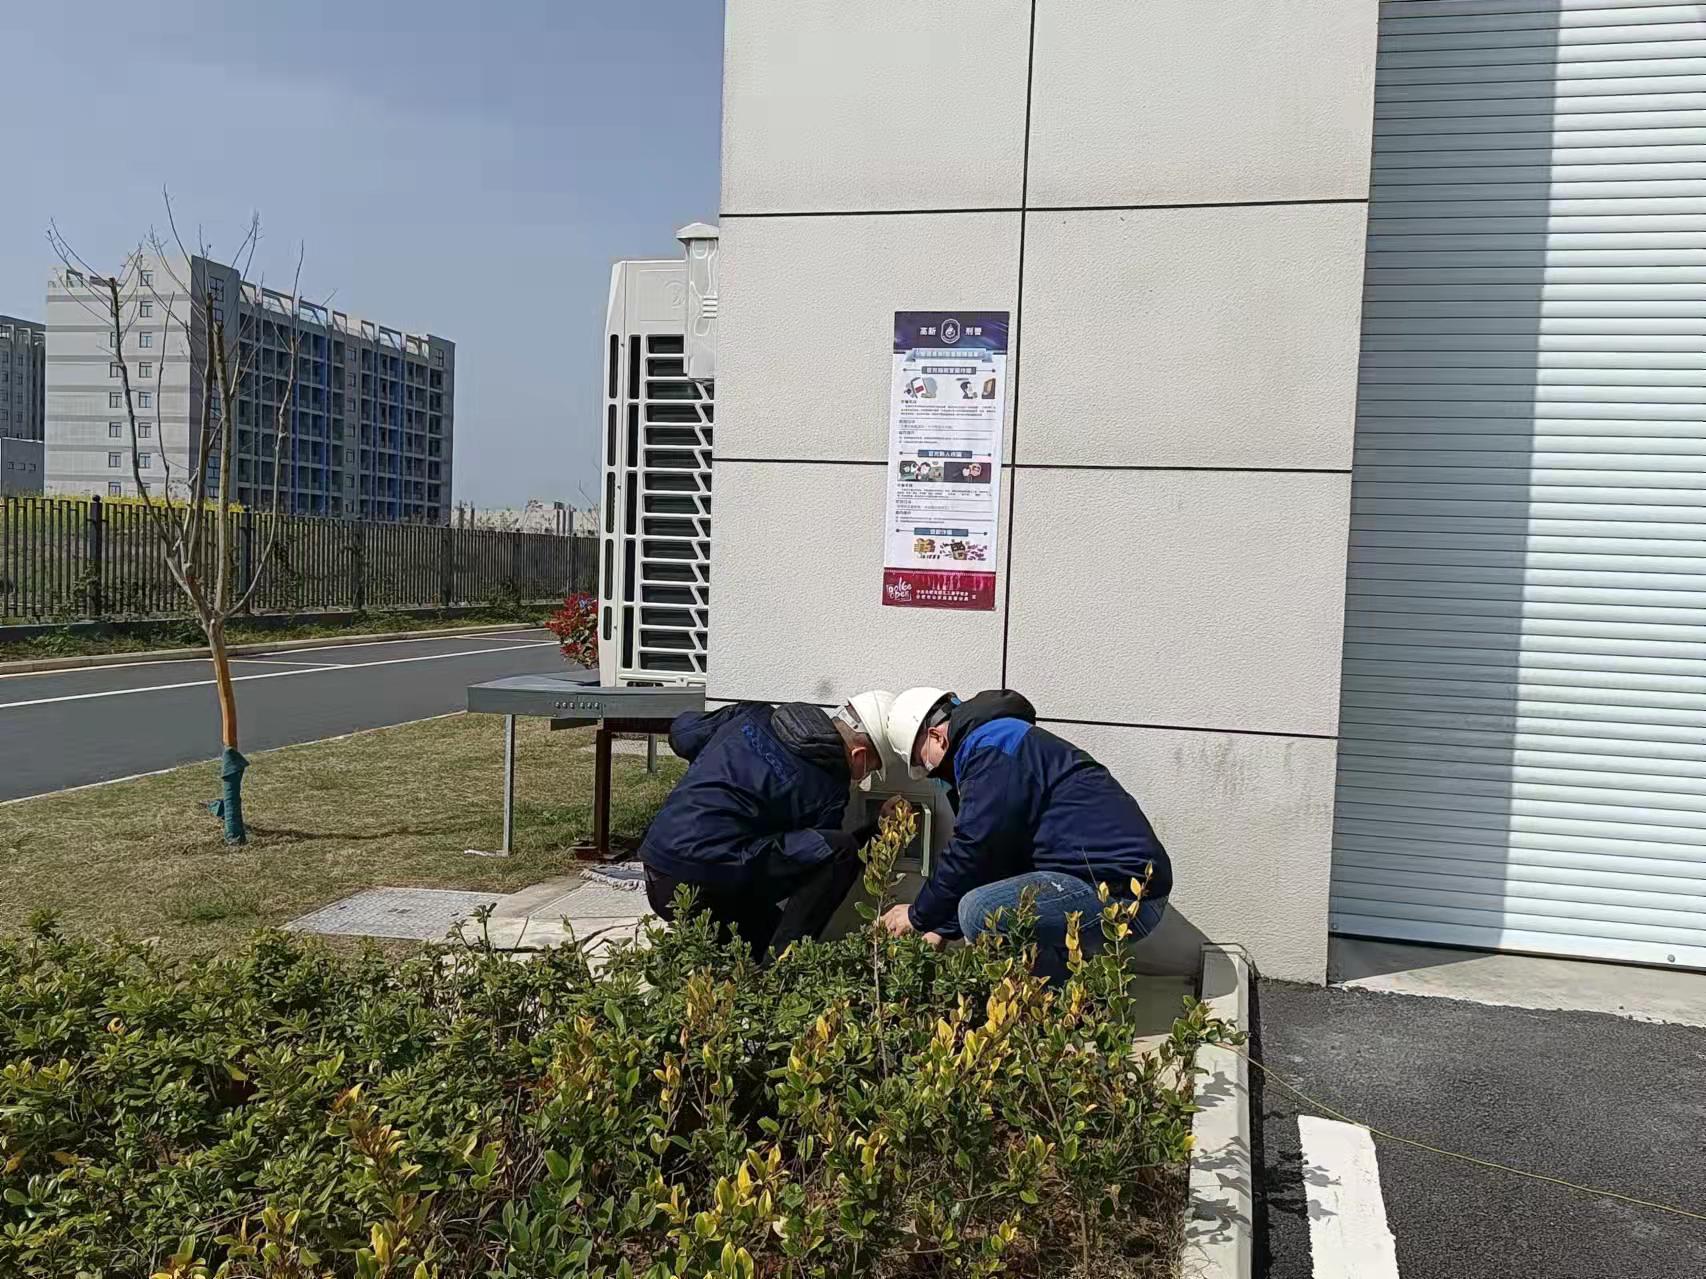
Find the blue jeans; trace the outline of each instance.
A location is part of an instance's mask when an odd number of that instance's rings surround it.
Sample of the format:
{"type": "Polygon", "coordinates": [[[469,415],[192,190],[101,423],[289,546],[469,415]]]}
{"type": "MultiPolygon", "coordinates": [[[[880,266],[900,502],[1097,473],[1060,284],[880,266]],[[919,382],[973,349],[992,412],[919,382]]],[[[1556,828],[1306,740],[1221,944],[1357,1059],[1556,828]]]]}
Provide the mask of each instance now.
{"type": "MultiPolygon", "coordinates": [[[[1080,913],[1080,945],[1086,955],[1098,953],[1105,945],[1099,924],[1102,908],[1095,885],[1074,876],[1052,871],[1035,871],[983,885],[965,894],[957,907],[961,934],[970,941],[989,928],[988,917],[1001,908],[1006,912],[995,928],[1005,933],[1017,916],[1021,893],[1034,888],[1035,932],[1038,948],[1037,972],[1055,982],[1063,980],[1067,972],[1066,932],[1068,915],[1080,913]]],[[[1131,929],[1134,940],[1143,938],[1157,927],[1166,913],[1167,898],[1146,898],[1131,929]]]]}

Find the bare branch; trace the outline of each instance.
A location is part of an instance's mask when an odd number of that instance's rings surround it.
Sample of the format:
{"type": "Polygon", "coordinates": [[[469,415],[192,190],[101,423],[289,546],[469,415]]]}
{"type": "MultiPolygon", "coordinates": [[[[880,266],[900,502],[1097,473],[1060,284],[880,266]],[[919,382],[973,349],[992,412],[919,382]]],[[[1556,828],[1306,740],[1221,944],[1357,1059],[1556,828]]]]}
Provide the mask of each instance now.
{"type": "MultiPolygon", "coordinates": [[[[158,535],[170,569],[179,577],[178,567],[174,566],[174,550],[181,550],[181,546],[172,535],[172,525],[166,513],[170,508],[157,505],[142,475],[134,391],[130,382],[128,363],[120,350],[116,363],[120,370],[121,386],[130,432],[131,469],[141,498],[158,535]]],[[[115,339],[119,330],[122,304],[117,277],[106,277],[104,283],[108,291],[115,339]]]]}
{"type": "MultiPolygon", "coordinates": [[[[229,512],[230,508],[231,473],[234,463],[233,439],[229,433],[222,433],[220,440],[220,469],[215,532],[215,554],[216,560],[214,598],[215,606],[222,618],[230,616],[231,571],[229,538],[230,528],[229,512]]],[[[223,329],[212,329],[209,335],[222,384],[226,365],[223,329]]]]}
{"type": "MultiPolygon", "coordinates": [[[[254,594],[276,550],[280,528],[279,491],[280,468],[285,444],[289,437],[302,335],[299,319],[300,303],[300,278],[306,247],[300,241],[290,297],[291,324],[288,351],[289,371],[285,389],[276,414],[267,536],[260,555],[255,558],[251,575],[232,611],[240,611],[254,594]]],[[[292,473],[292,488],[296,479],[292,473]]]]}
{"type": "MultiPolygon", "coordinates": [[[[204,375],[201,390],[201,414],[198,433],[192,449],[194,470],[189,511],[186,515],[186,525],[190,530],[190,555],[193,561],[200,555],[207,516],[206,503],[207,468],[214,448],[219,443],[224,421],[223,407],[219,425],[215,426],[212,421],[212,407],[216,390],[204,375]]],[[[219,357],[219,345],[223,342],[222,328],[210,325],[203,329],[208,354],[206,362],[216,382],[222,382],[222,362],[219,357]]],[[[214,601],[217,610],[221,590],[216,586],[214,601]]],[[[217,518],[224,519],[223,503],[217,518]]],[[[193,347],[193,335],[188,342],[193,347]]]]}
{"type": "Polygon", "coordinates": [[[72,301],[104,327],[109,321],[108,309],[99,292],[101,274],[79,256],[54,225],[50,224],[47,237],[63,270],[62,282],[72,301]],[[81,282],[81,289],[73,283],[73,275],[81,282]]]}
{"type": "Polygon", "coordinates": [[[250,223],[243,241],[237,247],[231,265],[244,279],[248,276],[260,238],[261,224],[259,213],[255,212],[251,214],[250,223]]]}

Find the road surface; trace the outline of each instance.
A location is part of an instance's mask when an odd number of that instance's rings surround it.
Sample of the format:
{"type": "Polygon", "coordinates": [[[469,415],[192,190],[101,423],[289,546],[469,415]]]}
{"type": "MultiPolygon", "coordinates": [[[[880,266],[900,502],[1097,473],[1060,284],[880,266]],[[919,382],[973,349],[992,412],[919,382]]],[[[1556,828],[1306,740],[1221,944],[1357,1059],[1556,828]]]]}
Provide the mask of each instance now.
{"type": "Polygon", "coordinates": [[[1650,1024],[1600,1013],[1538,1010],[1339,988],[1305,988],[1262,982],[1256,1014],[1260,1057],[1301,1091],[1354,1119],[1444,1149],[1627,1196],[1618,1200],[1453,1159],[1309,1113],[1294,1097],[1252,1071],[1262,1201],[1257,1211],[1258,1274],[1279,1279],[1675,1279],[1706,1274],[1706,1223],[1628,1200],[1632,1198],[1706,1214],[1700,1149],[1706,1128],[1706,1032],[1694,1026],[1650,1024]]]}
{"type": "MultiPolygon", "coordinates": [[[[0,802],[145,773],[217,756],[220,746],[217,701],[207,660],[129,663],[120,655],[112,665],[47,673],[0,677],[0,802]]],[[[548,632],[520,631],[286,650],[231,660],[238,694],[242,746],[246,753],[462,710],[468,684],[514,675],[563,671],[563,660],[548,632]]]]}

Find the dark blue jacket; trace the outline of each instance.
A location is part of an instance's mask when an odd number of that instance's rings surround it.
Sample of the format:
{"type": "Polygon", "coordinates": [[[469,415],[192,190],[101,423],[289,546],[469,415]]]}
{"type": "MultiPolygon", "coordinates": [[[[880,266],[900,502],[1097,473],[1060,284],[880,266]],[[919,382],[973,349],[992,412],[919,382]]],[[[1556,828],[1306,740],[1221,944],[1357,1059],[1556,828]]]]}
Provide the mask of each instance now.
{"type": "Polygon", "coordinates": [[[956,936],[959,898],[978,886],[1031,871],[1053,871],[1108,885],[1116,894],[1129,898],[1129,881],[1148,877],[1147,897],[1166,898],[1172,886],[1171,862],[1147,818],[1133,797],[1090,755],[1034,724],[1035,712],[1028,700],[1011,692],[988,692],[956,706],[949,719],[949,752],[935,774],[949,782],[956,815],[952,841],[935,861],[931,876],[910,910],[914,929],[956,936]]]}
{"type": "Polygon", "coordinates": [[[825,714],[816,707],[739,705],[708,713],[686,713],[673,720],[668,737],[672,750],[690,765],[648,828],[641,845],[641,860],[660,872],[688,883],[736,885],[763,877],[809,871],[837,853],[853,850],[853,837],[840,832],[851,781],[839,741],[825,714]],[[805,740],[789,729],[803,718],[821,721],[817,740],[805,740]]]}

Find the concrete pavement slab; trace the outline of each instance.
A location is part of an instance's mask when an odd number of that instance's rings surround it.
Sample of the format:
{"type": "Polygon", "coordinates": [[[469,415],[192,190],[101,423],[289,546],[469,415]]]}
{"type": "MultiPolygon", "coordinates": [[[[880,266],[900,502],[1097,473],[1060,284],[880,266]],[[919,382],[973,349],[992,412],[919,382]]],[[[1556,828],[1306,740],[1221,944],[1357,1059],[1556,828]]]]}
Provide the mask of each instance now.
{"type": "Polygon", "coordinates": [[[483,906],[495,906],[501,894],[438,889],[388,887],[364,890],[286,923],[286,930],[322,934],[441,941],[483,906]]]}
{"type": "Polygon", "coordinates": [[[1706,973],[1524,955],[1466,950],[1336,937],[1329,948],[1329,980],[1346,986],[1395,993],[1460,999],[1485,1004],[1542,1009],[1563,1009],[1606,1013],[1649,1021],[1706,1027],[1706,973]]]}

